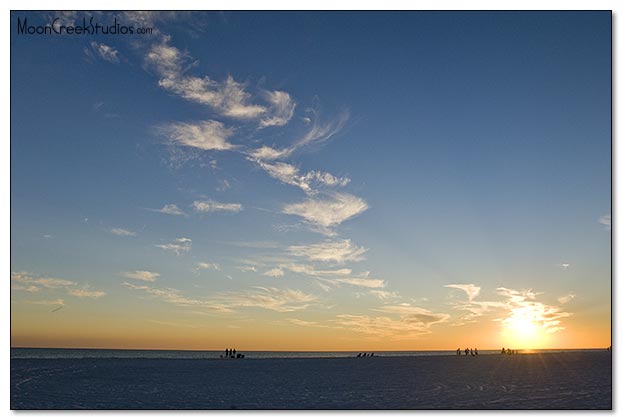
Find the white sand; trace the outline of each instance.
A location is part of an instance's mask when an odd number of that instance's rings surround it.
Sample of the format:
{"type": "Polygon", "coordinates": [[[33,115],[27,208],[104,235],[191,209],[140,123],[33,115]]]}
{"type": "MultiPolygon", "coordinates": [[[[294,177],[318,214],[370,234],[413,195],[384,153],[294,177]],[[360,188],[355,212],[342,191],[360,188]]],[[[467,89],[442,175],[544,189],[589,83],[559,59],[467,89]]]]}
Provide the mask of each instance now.
{"type": "Polygon", "coordinates": [[[440,356],[305,359],[176,360],[168,359],[11,359],[11,408],[16,409],[66,409],[81,408],[104,409],[426,409],[612,409],[612,388],[611,353],[604,351],[518,355],[484,355],[476,357],[440,356]]]}

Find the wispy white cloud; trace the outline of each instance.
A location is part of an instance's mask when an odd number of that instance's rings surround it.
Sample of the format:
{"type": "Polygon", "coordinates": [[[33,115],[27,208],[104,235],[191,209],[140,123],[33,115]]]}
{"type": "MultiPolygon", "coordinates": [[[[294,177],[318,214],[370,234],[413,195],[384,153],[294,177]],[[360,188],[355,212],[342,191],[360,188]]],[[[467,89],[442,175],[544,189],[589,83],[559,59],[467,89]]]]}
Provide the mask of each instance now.
{"type": "Polygon", "coordinates": [[[146,66],[154,71],[159,78],[159,86],[189,101],[208,106],[222,116],[242,120],[259,120],[259,128],[286,125],[293,116],[296,104],[288,93],[283,91],[263,91],[260,96],[264,99],[265,105],[254,103],[252,95],[246,91],[247,86],[243,83],[237,82],[233,77],[229,76],[223,81],[216,81],[208,76],[198,77],[189,74],[189,70],[198,63],[188,52],[179,50],[171,44],[170,36],[162,36],[159,43],[154,43],[150,48],[145,57],[146,66]]]}
{"type": "MultiPolygon", "coordinates": [[[[476,318],[493,311],[499,317],[494,320],[501,322],[506,328],[512,328],[516,325],[532,325],[548,333],[552,333],[565,329],[561,324],[562,319],[572,315],[563,311],[558,307],[537,300],[540,293],[530,290],[518,290],[501,287],[496,288],[496,293],[503,299],[494,301],[477,301],[472,294],[476,288],[468,287],[462,289],[468,294],[469,289],[472,297],[467,301],[458,302],[454,305],[454,309],[466,311],[469,313],[459,318],[463,322],[471,322],[476,318]]],[[[573,293],[557,299],[559,303],[567,302],[573,298],[573,293]]],[[[474,286],[472,285],[459,285],[463,286],[474,286]]]]}
{"type": "Polygon", "coordinates": [[[305,174],[301,174],[299,169],[295,166],[287,163],[279,162],[269,163],[259,160],[251,159],[270,176],[286,184],[295,186],[301,188],[306,194],[313,194],[317,193],[317,188],[324,186],[332,187],[345,186],[351,181],[346,177],[337,177],[327,172],[317,171],[310,171],[305,174]]]}
{"type": "Polygon", "coordinates": [[[11,288],[13,290],[25,291],[27,292],[34,293],[38,292],[42,289],[41,288],[34,285],[24,285],[12,283],[11,288]]]}
{"type": "Polygon", "coordinates": [[[304,136],[294,143],[292,152],[297,149],[313,145],[318,145],[328,141],[343,129],[350,117],[350,112],[347,110],[342,111],[335,119],[326,123],[320,123],[317,109],[309,109],[309,111],[313,113],[312,127],[304,136]]]}
{"type": "Polygon", "coordinates": [[[270,161],[279,159],[287,157],[291,152],[287,149],[283,149],[279,150],[269,146],[264,145],[248,152],[248,155],[253,159],[260,161],[270,161]]]}
{"type": "Polygon", "coordinates": [[[297,245],[288,247],[288,252],[293,255],[305,258],[312,261],[332,262],[339,263],[354,261],[360,261],[364,259],[363,255],[368,249],[353,245],[349,239],[338,241],[329,241],[308,245],[297,245]]]}
{"type": "Polygon", "coordinates": [[[143,270],[133,270],[135,271],[130,271],[119,273],[124,277],[132,279],[144,281],[148,282],[152,282],[156,281],[160,274],[156,272],[154,272],[143,270]]]}
{"type": "Polygon", "coordinates": [[[599,218],[599,223],[606,227],[610,230],[611,228],[611,214],[606,214],[599,218]]]}
{"type": "Polygon", "coordinates": [[[23,303],[40,305],[55,306],[64,306],[64,303],[65,304],[63,299],[57,299],[53,300],[38,300],[34,301],[30,300],[23,301],[23,303]]]}
{"type": "Polygon", "coordinates": [[[91,41],[90,48],[85,48],[84,51],[87,56],[91,58],[97,57],[103,60],[117,65],[120,61],[120,55],[119,51],[114,48],[103,43],[99,43],[95,41],[91,41]]]}
{"type": "Polygon", "coordinates": [[[197,307],[209,311],[225,313],[229,313],[241,308],[258,308],[280,312],[291,312],[305,309],[317,300],[317,296],[292,289],[280,289],[272,287],[256,287],[250,290],[223,293],[215,295],[209,299],[187,298],[178,290],[169,288],[155,288],[144,285],[137,285],[127,282],[122,285],[133,290],[142,291],[157,299],[180,306],[188,306],[197,307]]]}
{"type": "Polygon", "coordinates": [[[554,333],[565,329],[561,324],[561,319],[571,316],[569,312],[564,312],[559,308],[545,304],[541,302],[528,300],[514,301],[509,303],[510,308],[508,314],[498,319],[502,324],[510,329],[517,325],[522,325],[526,324],[538,327],[548,333],[554,333]]]}
{"type": "Polygon", "coordinates": [[[342,276],[347,276],[351,274],[352,270],[348,268],[330,270],[322,269],[317,269],[314,267],[309,265],[288,263],[280,266],[294,273],[304,274],[314,276],[333,276],[337,275],[342,276]]]}
{"type": "Polygon", "coordinates": [[[379,340],[384,339],[399,340],[416,339],[431,332],[431,328],[434,324],[446,322],[449,318],[449,314],[435,313],[425,309],[417,307],[396,305],[392,306],[386,305],[377,310],[393,316],[374,316],[345,314],[339,315],[333,322],[338,326],[364,334],[370,339],[379,340]]]}
{"type": "Polygon", "coordinates": [[[257,160],[257,164],[270,176],[286,184],[297,186],[308,193],[311,189],[307,182],[304,181],[299,174],[298,168],[289,164],[280,162],[272,163],[265,163],[257,160]]]}
{"type": "Polygon", "coordinates": [[[185,123],[179,122],[163,125],[158,128],[159,133],[167,138],[172,144],[196,148],[203,150],[214,150],[221,151],[234,149],[236,146],[227,141],[233,133],[232,129],[228,128],[221,122],[210,120],[195,123],[185,123]]]}
{"type": "Polygon", "coordinates": [[[226,293],[216,298],[216,301],[228,307],[238,308],[247,307],[255,307],[272,310],[279,312],[289,312],[306,309],[311,304],[317,300],[316,296],[298,290],[288,289],[280,289],[272,287],[257,287],[249,291],[226,293]]]}
{"type": "Polygon", "coordinates": [[[567,270],[570,266],[570,264],[568,263],[562,263],[558,265],[558,266],[564,270],[567,270]]]}
{"type": "Polygon", "coordinates": [[[135,232],[120,228],[113,228],[109,231],[113,234],[119,236],[126,236],[133,237],[138,235],[135,232]]]}
{"type": "MultiPolygon", "coordinates": [[[[16,283],[33,285],[50,289],[53,289],[74,286],[78,283],[72,281],[58,278],[42,277],[36,276],[33,274],[25,272],[11,272],[11,281],[16,283]]],[[[36,290],[32,289],[28,290],[33,292],[36,290]]]]}
{"type": "Polygon", "coordinates": [[[190,251],[191,247],[192,240],[188,238],[177,238],[174,242],[165,244],[158,244],[154,246],[169,251],[173,252],[177,255],[181,255],[182,253],[190,251]]]}
{"type": "Polygon", "coordinates": [[[85,286],[81,288],[76,288],[77,284],[75,281],[57,278],[46,277],[42,277],[26,272],[11,272],[11,288],[14,290],[20,290],[35,293],[39,292],[43,289],[54,289],[57,293],[59,289],[63,290],[70,295],[77,297],[86,297],[97,298],[107,295],[102,291],[90,290],[90,286],[85,286]]]}
{"type": "Polygon", "coordinates": [[[331,278],[324,278],[320,280],[334,284],[345,284],[362,287],[375,289],[380,288],[384,288],[386,285],[384,280],[380,279],[369,278],[363,277],[335,277],[331,278]]]}
{"type": "Polygon", "coordinates": [[[302,217],[308,223],[324,228],[329,228],[337,225],[360,214],[368,209],[368,205],[363,199],[349,194],[341,193],[335,193],[326,199],[308,199],[303,202],[285,205],[283,209],[283,213],[302,217]]]}
{"type": "Polygon", "coordinates": [[[507,298],[509,302],[514,303],[518,303],[523,302],[529,299],[535,299],[539,293],[536,292],[531,289],[523,290],[519,290],[511,289],[503,287],[498,287],[496,290],[498,294],[507,298]]]}
{"type": "Polygon", "coordinates": [[[226,180],[220,180],[219,182],[219,186],[215,189],[218,191],[222,192],[226,191],[231,188],[231,186],[228,180],[224,179],[226,180]]]}
{"type": "Polygon", "coordinates": [[[102,297],[106,295],[106,293],[102,291],[91,290],[88,288],[84,288],[80,289],[73,289],[69,291],[69,294],[76,297],[83,298],[94,298],[96,299],[102,297]]]}
{"type": "Polygon", "coordinates": [[[330,326],[314,321],[307,321],[299,319],[293,318],[286,318],[285,321],[298,326],[309,327],[326,328],[330,326]]]}
{"type": "Polygon", "coordinates": [[[315,285],[316,285],[325,292],[327,292],[331,291],[331,286],[327,284],[324,282],[317,280],[314,281],[315,285]]]}
{"type": "Polygon", "coordinates": [[[383,301],[386,301],[392,299],[396,299],[400,298],[400,294],[397,292],[393,291],[379,290],[375,289],[369,291],[368,294],[372,295],[378,298],[383,301]]]}
{"type": "MultiPolygon", "coordinates": [[[[330,285],[334,286],[345,285],[374,289],[384,288],[387,284],[384,280],[369,277],[370,272],[364,272],[353,275],[350,268],[338,268],[333,269],[327,268],[317,268],[308,264],[301,264],[289,261],[278,264],[278,267],[270,269],[262,274],[267,276],[280,277],[284,275],[286,270],[293,273],[311,277],[314,280],[325,290],[330,290],[330,285]]],[[[298,255],[307,257],[307,249],[298,255]]],[[[255,264],[264,265],[263,261],[253,261],[255,264]]],[[[354,254],[358,251],[353,251],[354,254]]],[[[342,256],[337,258],[344,258],[342,256]]]]}
{"type": "Polygon", "coordinates": [[[208,269],[220,271],[220,265],[216,263],[203,262],[199,262],[197,265],[197,268],[200,269],[208,269]]]}
{"type": "Polygon", "coordinates": [[[449,288],[453,288],[461,290],[465,292],[468,298],[469,302],[473,301],[479,294],[482,287],[476,286],[473,284],[451,284],[443,286],[449,288]]]}
{"type": "Polygon", "coordinates": [[[560,304],[562,304],[562,305],[567,303],[574,299],[577,296],[573,293],[569,293],[569,294],[562,296],[557,299],[560,304]]]}
{"type": "Polygon", "coordinates": [[[185,216],[186,214],[175,204],[167,204],[160,209],[156,210],[154,210],[160,213],[171,215],[181,216],[185,216]]]}
{"type": "Polygon", "coordinates": [[[423,327],[428,328],[434,324],[447,321],[450,317],[448,314],[440,313],[435,313],[427,309],[415,306],[410,306],[412,305],[404,303],[397,305],[385,305],[375,310],[377,311],[392,314],[400,315],[404,321],[415,323],[420,323],[423,327]]]}
{"type": "Polygon", "coordinates": [[[227,245],[238,247],[246,248],[269,249],[274,249],[282,247],[279,243],[270,241],[221,241],[222,244],[227,245]]]}
{"type": "Polygon", "coordinates": [[[191,298],[187,298],[182,295],[180,291],[172,288],[158,288],[146,285],[137,285],[132,283],[124,282],[122,285],[132,290],[142,291],[153,297],[165,302],[181,306],[193,306],[197,305],[204,306],[208,305],[202,300],[191,298]]]}
{"type": "Polygon", "coordinates": [[[314,123],[307,133],[288,147],[278,149],[264,145],[247,153],[253,158],[263,161],[268,161],[286,158],[298,150],[308,146],[322,144],[330,139],[342,130],[349,118],[349,111],[342,112],[336,119],[327,123],[319,123],[316,110],[309,110],[313,112],[314,120],[308,119],[314,123]]]}
{"type": "Polygon", "coordinates": [[[293,116],[296,105],[288,93],[281,91],[265,91],[263,96],[270,105],[267,111],[267,115],[260,120],[259,127],[261,128],[273,126],[282,126],[288,123],[293,116]]]}
{"type": "Polygon", "coordinates": [[[307,182],[314,182],[318,184],[333,187],[337,186],[341,187],[345,186],[349,184],[351,180],[346,177],[337,177],[327,172],[317,171],[311,171],[306,173],[303,177],[307,182]]]}
{"type": "Polygon", "coordinates": [[[53,26],[56,30],[60,30],[60,26],[75,26],[76,18],[77,20],[80,14],[76,11],[58,11],[49,15],[48,19],[53,22],[53,26]],[[58,17],[58,20],[54,19],[58,17]]]}
{"type": "Polygon", "coordinates": [[[280,277],[284,276],[284,272],[282,269],[278,268],[273,268],[263,273],[264,276],[275,277],[280,277]]]}
{"type": "MultiPolygon", "coordinates": [[[[145,58],[147,66],[154,71],[160,77],[159,86],[187,100],[208,106],[223,116],[243,120],[263,118],[268,112],[268,108],[251,103],[251,96],[245,89],[245,85],[236,81],[229,75],[224,82],[218,82],[207,76],[201,77],[191,76],[187,74],[189,68],[196,64],[187,52],[182,52],[170,44],[170,37],[165,36],[160,43],[152,45],[145,58]]],[[[275,113],[264,120],[264,124],[271,125],[276,125],[286,116],[287,106],[285,99],[276,97],[271,104],[275,113]]]]}
{"type": "Polygon", "coordinates": [[[205,213],[214,212],[232,212],[236,213],[242,210],[242,205],[237,203],[222,203],[211,200],[205,201],[193,201],[193,207],[196,211],[205,213]]]}

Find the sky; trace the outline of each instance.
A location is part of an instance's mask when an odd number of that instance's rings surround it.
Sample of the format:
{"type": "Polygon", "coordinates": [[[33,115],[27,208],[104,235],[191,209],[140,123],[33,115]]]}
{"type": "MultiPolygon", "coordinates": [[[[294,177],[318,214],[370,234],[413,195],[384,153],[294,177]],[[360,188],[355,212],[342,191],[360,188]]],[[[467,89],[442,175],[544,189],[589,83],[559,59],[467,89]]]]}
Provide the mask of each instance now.
{"type": "Polygon", "coordinates": [[[11,12],[11,346],[102,348],[294,350],[420,350],[465,348],[585,348],[611,345],[611,24],[609,12],[11,12]],[[34,28],[80,25],[92,17],[94,22],[153,29],[148,34],[19,34],[18,18],[34,28]]]}

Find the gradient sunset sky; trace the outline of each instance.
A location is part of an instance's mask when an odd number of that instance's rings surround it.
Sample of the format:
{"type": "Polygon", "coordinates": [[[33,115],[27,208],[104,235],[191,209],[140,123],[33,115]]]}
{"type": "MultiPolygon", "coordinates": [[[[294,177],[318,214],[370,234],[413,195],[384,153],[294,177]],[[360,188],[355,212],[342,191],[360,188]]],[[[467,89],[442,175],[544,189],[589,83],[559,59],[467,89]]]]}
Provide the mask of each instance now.
{"type": "Polygon", "coordinates": [[[11,16],[11,330],[12,346],[187,349],[304,350],[397,350],[477,348],[605,347],[611,345],[611,17],[609,12],[334,12],[57,13],[13,12],[11,16]],[[151,35],[18,35],[17,17],[33,25],[81,23],[83,17],[103,23],[155,28],[151,35]]]}

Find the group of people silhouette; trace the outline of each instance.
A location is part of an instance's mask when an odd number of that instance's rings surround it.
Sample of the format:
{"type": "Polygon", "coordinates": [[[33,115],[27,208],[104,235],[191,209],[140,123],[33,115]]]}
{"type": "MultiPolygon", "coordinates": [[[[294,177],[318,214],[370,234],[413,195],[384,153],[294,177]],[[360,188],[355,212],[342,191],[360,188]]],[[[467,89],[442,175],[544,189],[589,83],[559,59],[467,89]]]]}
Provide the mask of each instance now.
{"type": "MultiPolygon", "coordinates": [[[[228,347],[225,351],[225,355],[224,358],[230,358],[234,359],[239,358],[243,358],[245,357],[244,354],[238,353],[237,354],[236,349],[229,349],[228,347]]],[[[219,357],[223,358],[223,354],[219,357]]]]}
{"type": "Polygon", "coordinates": [[[373,351],[372,353],[360,353],[356,356],[359,357],[373,357],[374,355],[373,351]]]}
{"type": "Polygon", "coordinates": [[[502,347],[501,354],[508,354],[510,355],[517,354],[518,351],[517,350],[513,350],[509,348],[507,349],[503,348],[502,347]]]}
{"type": "MultiPolygon", "coordinates": [[[[478,354],[478,352],[477,348],[472,349],[466,348],[465,347],[464,354],[466,356],[470,355],[473,356],[477,356],[478,354]]],[[[456,351],[456,354],[460,356],[461,354],[462,356],[462,351],[459,347],[456,351]]]]}

